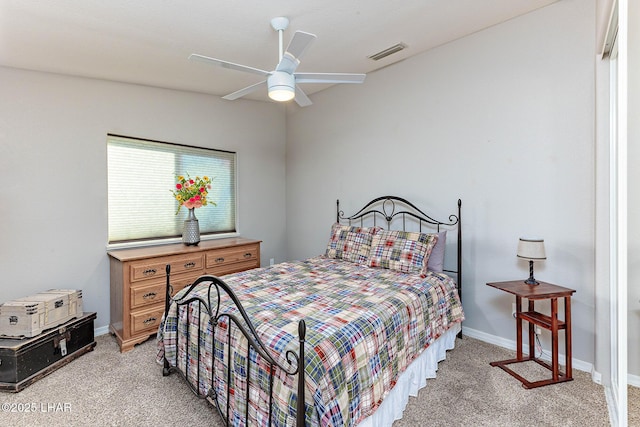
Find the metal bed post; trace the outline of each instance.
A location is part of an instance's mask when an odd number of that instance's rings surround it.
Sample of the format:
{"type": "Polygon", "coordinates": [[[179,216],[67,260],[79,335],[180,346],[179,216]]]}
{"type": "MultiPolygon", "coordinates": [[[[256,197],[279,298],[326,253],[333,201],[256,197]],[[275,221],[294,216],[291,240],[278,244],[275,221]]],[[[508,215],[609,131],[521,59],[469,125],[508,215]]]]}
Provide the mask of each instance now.
{"type": "MultiPolygon", "coordinates": [[[[457,285],[458,293],[461,303],[462,301],[462,242],[461,219],[461,207],[462,203],[461,199],[458,199],[458,210],[457,233],[457,285]]],[[[461,339],[463,337],[461,328],[457,336],[461,339]]]]}
{"type": "MultiPolygon", "coordinates": [[[[170,305],[171,293],[170,288],[171,290],[170,279],[170,272],[171,268],[170,264],[166,264],[166,279],[165,302],[165,308],[164,321],[166,321],[166,317],[168,314],[170,305]]],[[[163,366],[163,376],[168,376],[170,373],[170,366],[168,361],[165,356],[163,366]]]]}
{"type": "Polygon", "coordinates": [[[297,396],[296,419],[296,427],[305,427],[305,357],[304,350],[306,334],[306,325],[304,321],[300,319],[298,327],[299,336],[298,373],[297,396]]]}

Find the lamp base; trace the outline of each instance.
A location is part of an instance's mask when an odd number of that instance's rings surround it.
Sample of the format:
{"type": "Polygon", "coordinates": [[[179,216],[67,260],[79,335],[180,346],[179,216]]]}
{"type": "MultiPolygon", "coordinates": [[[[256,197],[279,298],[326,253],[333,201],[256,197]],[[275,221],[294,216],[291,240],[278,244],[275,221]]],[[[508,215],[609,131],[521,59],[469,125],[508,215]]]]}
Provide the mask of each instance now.
{"type": "Polygon", "coordinates": [[[540,283],[534,278],[533,271],[533,261],[531,260],[529,260],[529,264],[530,274],[529,278],[523,282],[528,285],[537,285],[540,283]]]}

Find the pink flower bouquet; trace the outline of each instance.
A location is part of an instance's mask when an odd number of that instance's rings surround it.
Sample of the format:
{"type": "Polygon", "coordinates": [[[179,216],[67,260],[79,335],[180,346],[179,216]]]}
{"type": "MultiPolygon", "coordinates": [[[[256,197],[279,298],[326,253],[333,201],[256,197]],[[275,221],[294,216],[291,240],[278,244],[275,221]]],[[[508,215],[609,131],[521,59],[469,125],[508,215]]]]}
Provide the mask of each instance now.
{"type": "Polygon", "coordinates": [[[207,176],[191,179],[187,173],[186,179],[183,175],[177,176],[177,182],[172,193],[179,204],[176,214],[180,211],[181,207],[184,206],[189,209],[194,208],[198,208],[210,204],[216,206],[214,202],[207,200],[208,190],[211,190],[211,179],[207,176]]]}

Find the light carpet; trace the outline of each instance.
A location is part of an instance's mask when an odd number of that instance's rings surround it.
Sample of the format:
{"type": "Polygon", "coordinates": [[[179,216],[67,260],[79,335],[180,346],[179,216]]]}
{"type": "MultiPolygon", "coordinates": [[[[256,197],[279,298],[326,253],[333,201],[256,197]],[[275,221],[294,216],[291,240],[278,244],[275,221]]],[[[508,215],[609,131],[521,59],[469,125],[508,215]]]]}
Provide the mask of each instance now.
{"type": "Polygon", "coordinates": [[[640,388],[631,386],[628,386],[628,427],[640,427],[640,388]]]}
{"type": "MultiPolygon", "coordinates": [[[[162,367],[155,362],[156,345],[152,339],[123,354],[119,352],[114,338],[108,334],[96,338],[97,345],[95,350],[82,356],[18,393],[0,392],[0,426],[141,426],[186,425],[219,426],[223,425],[216,411],[204,401],[197,398],[178,375],[162,377],[162,367]],[[6,407],[16,412],[5,412],[6,407]]],[[[416,398],[411,398],[402,418],[394,423],[395,427],[443,426],[609,426],[609,420],[603,387],[592,382],[591,377],[586,373],[574,370],[574,381],[528,390],[524,389],[519,382],[500,369],[489,366],[489,362],[515,357],[513,352],[472,338],[456,339],[456,348],[448,352],[446,361],[440,362],[436,380],[428,380],[427,385],[416,398]]],[[[535,366],[529,367],[527,361],[521,368],[525,377],[538,375],[535,366]]]]}

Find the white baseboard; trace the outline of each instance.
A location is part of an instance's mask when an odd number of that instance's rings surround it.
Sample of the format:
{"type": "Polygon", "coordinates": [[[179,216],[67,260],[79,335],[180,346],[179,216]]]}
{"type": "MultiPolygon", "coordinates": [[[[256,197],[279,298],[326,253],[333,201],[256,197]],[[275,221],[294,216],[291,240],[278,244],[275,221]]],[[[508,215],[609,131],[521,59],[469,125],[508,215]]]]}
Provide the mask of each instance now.
{"type": "Polygon", "coordinates": [[[107,334],[108,332],[109,334],[109,326],[107,325],[108,326],[97,327],[99,328],[94,328],[94,336],[98,336],[107,334]]]}
{"type": "Polygon", "coordinates": [[[628,375],[627,380],[627,384],[636,387],[640,387],[640,376],[629,374],[628,375]]]}
{"type": "MultiPolygon", "coordinates": [[[[516,350],[516,344],[515,340],[510,340],[470,328],[463,326],[462,334],[467,336],[514,351],[516,350]]],[[[598,384],[601,384],[601,373],[594,371],[593,364],[574,358],[572,360],[573,369],[574,368],[591,374],[593,381],[598,384]]],[[[540,358],[547,361],[551,361],[551,351],[543,348],[543,353],[540,358]]],[[[563,354],[559,354],[559,363],[562,365],[566,365],[566,356],[563,354]]],[[[528,354],[529,351],[529,345],[523,343],[523,351],[528,354]]]]}

